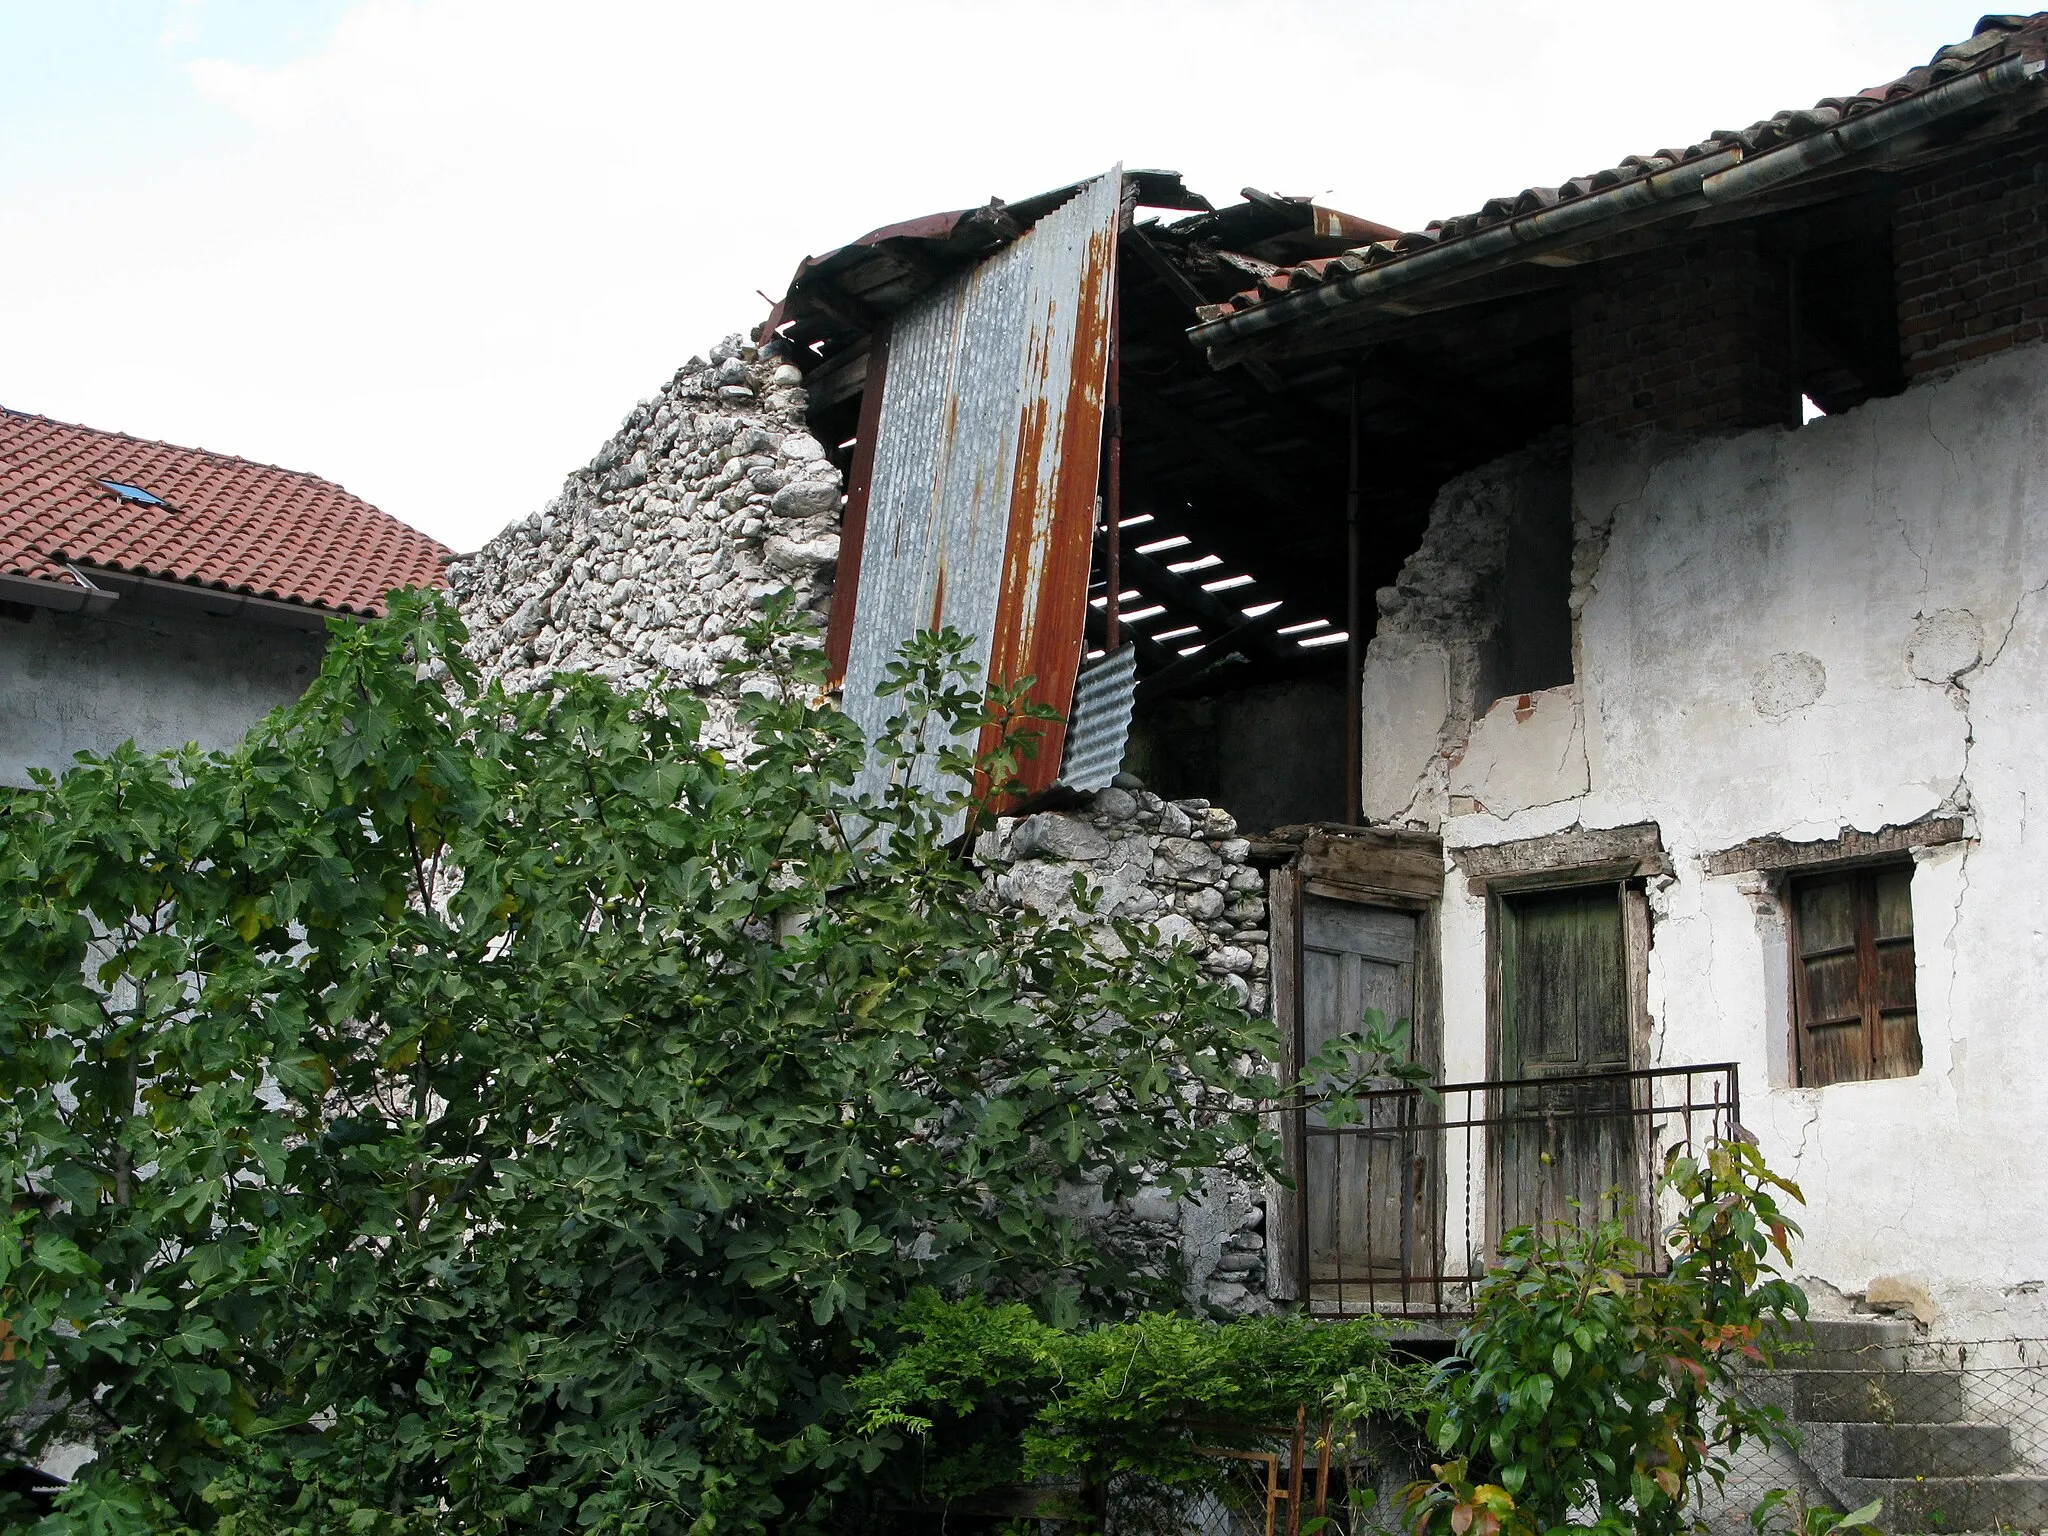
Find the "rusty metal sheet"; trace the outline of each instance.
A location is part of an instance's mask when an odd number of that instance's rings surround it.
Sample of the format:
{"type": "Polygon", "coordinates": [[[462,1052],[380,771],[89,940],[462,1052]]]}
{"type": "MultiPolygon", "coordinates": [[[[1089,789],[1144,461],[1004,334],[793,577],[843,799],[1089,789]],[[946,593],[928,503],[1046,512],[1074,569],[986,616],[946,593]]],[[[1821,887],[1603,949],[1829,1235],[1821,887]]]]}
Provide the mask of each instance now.
{"type": "MultiPolygon", "coordinates": [[[[1082,648],[1103,421],[1103,401],[1122,176],[1115,170],[1087,184],[1015,242],[922,297],[892,319],[861,546],[859,588],[846,659],[843,706],[871,737],[883,731],[900,702],[877,693],[902,644],[919,631],[948,626],[972,638],[970,656],[992,682],[1035,677],[1032,698],[1067,713],[1082,648]]],[[[1026,793],[1048,789],[1059,773],[1064,726],[1044,728],[1037,754],[1022,766],[1026,793]]],[[[862,788],[880,790],[883,772],[871,763],[862,788]]],[[[936,782],[929,753],[917,773],[936,782]]]]}

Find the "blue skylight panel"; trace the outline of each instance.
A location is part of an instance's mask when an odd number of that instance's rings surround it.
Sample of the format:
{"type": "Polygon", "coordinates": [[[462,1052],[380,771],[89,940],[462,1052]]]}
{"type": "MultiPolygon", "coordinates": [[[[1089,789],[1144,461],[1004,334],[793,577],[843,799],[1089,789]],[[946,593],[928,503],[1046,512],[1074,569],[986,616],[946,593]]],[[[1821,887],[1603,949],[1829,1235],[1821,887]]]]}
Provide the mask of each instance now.
{"type": "Polygon", "coordinates": [[[98,482],[125,501],[148,506],[162,506],[167,505],[161,498],[135,485],[104,479],[98,482]]]}

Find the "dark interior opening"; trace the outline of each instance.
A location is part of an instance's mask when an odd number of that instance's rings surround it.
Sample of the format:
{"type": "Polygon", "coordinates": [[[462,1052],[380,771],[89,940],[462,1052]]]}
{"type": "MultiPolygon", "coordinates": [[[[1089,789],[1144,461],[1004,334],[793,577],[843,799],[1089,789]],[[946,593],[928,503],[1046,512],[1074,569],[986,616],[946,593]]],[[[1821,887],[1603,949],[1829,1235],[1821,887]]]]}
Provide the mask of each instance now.
{"type": "MultiPolygon", "coordinates": [[[[1311,338],[1315,351],[1217,370],[1186,338],[1198,305],[1222,301],[1285,263],[1332,255],[1361,242],[1354,228],[1319,236],[1308,199],[1271,199],[1248,189],[1245,204],[1170,222],[1141,218],[1126,235],[1120,266],[1124,537],[1119,565],[1119,637],[1138,646],[1140,681],[1127,767],[1162,795],[1207,797],[1252,830],[1346,818],[1349,493],[1355,405],[1358,459],[1360,647],[1372,637],[1375,589],[1390,584],[1420,544],[1434,496],[1444,482],[1569,419],[1569,312],[1558,277],[1452,314],[1377,318],[1377,324],[1311,338]]],[[[1501,690],[1547,687],[1571,679],[1569,497],[1568,488],[1517,516],[1501,690]]],[[[1103,646],[1108,593],[1105,551],[1099,539],[1091,595],[1091,653],[1103,646]]]]}
{"type": "MultiPolygon", "coordinates": [[[[1569,271],[1526,267],[1461,291],[1455,307],[1429,313],[1360,315],[1317,328],[1257,361],[1217,368],[1186,337],[1200,307],[1230,300],[1294,264],[1337,255],[1396,232],[1300,198],[1246,189],[1243,201],[1211,210],[1167,172],[1129,172],[1140,206],[1119,247],[1118,282],[1122,523],[1116,592],[1108,590],[1107,537],[1098,529],[1090,591],[1087,660],[1100,659],[1113,609],[1120,643],[1135,647],[1138,683],[1127,768],[1169,797],[1201,796],[1230,810],[1247,830],[1346,818],[1351,595],[1355,581],[1360,649],[1371,638],[1376,588],[1391,584],[1420,544],[1434,496],[1443,483],[1569,421],[1569,271]],[[1359,559],[1352,573],[1347,508],[1356,453],[1359,559]]],[[[883,232],[805,267],[781,338],[804,371],[810,424],[850,478],[872,337],[884,318],[956,263],[984,254],[977,220],[1015,218],[1024,204],[965,215],[941,235],[883,232]]],[[[1516,535],[1521,575],[1510,594],[1501,688],[1537,688],[1570,678],[1568,511],[1537,509],[1516,535]]]]}
{"type": "Polygon", "coordinates": [[[1904,389],[1888,190],[1877,190],[1784,217],[1772,230],[1773,243],[1784,251],[1790,266],[1792,361],[1796,394],[1811,400],[1824,414],[1835,415],[1871,399],[1895,395],[1904,389]]]}

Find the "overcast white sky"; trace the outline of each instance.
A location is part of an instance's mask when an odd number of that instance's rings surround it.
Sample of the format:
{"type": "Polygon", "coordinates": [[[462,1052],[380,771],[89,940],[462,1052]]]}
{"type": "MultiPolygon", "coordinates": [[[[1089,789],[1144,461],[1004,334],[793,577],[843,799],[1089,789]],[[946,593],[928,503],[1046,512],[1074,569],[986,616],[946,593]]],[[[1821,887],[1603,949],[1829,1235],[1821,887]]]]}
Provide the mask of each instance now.
{"type": "Polygon", "coordinates": [[[1767,7],[1521,0],[1435,5],[1385,0],[1024,0],[771,0],[0,0],[0,405],[316,471],[464,550],[540,504],[684,358],[759,320],[800,259],[895,219],[1032,193],[1123,163],[1176,169],[1219,203],[1245,185],[1301,194],[1401,227],[1887,79],[1970,32],[1980,5],[1920,0],[1779,0],[1767,7]]]}

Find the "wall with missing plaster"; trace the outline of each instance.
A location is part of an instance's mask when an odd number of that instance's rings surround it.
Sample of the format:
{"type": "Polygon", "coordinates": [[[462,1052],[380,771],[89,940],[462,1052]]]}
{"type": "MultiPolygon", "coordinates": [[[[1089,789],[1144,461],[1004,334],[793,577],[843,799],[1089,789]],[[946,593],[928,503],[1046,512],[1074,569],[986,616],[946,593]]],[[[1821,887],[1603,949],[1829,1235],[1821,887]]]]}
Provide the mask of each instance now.
{"type": "Polygon", "coordinates": [[[1377,592],[1378,619],[1363,670],[1364,812],[1367,822],[1433,826],[1447,812],[1450,773],[1474,726],[1497,697],[1571,682],[1569,441],[1561,434],[1552,434],[1521,450],[1453,479],[1438,492],[1420,549],[1405,563],[1395,584],[1377,592]]]}
{"type": "MultiPolygon", "coordinates": [[[[1657,822],[1676,873],[1651,879],[1651,1065],[1739,1060],[1746,1123],[1809,1197],[1801,1269],[1847,1297],[1903,1275],[1925,1289],[1940,1333],[2039,1333],[2047,1324],[2048,1232],[2030,1214],[2047,1176],[2048,936],[2039,890],[2048,765],[2048,461],[2048,347],[2012,351],[1801,429],[1580,440],[1572,464],[1576,677],[1572,685],[1490,703],[1472,696],[1482,626],[1430,635],[1372,650],[1380,700],[1411,705],[1366,743],[1382,814],[1439,827],[1449,850],[1587,827],[1657,822]],[[1971,839],[1919,851],[1911,884],[1923,1068],[1916,1076],[1807,1089],[1793,1085],[1786,920],[1770,878],[1707,873],[1704,856],[1773,834],[1801,843],[1940,815],[1961,814],[1971,839]]],[[[1453,868],[1442,913],[1446,1069],[1453,1078],[1488,1076],[1486,906],[1453,868]]],[[[1439,500],[1438,516],[1472,516],[1469,495],[1439,500]]],[[[1458,530],[1433,528],[1424,550],[1447,547],[1458,530]]]]}

